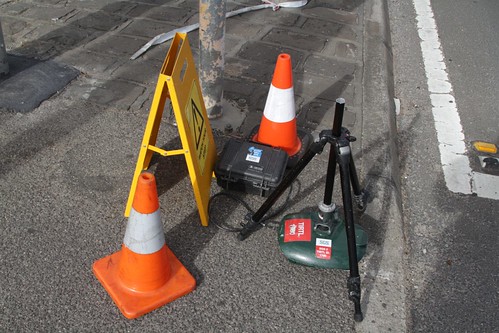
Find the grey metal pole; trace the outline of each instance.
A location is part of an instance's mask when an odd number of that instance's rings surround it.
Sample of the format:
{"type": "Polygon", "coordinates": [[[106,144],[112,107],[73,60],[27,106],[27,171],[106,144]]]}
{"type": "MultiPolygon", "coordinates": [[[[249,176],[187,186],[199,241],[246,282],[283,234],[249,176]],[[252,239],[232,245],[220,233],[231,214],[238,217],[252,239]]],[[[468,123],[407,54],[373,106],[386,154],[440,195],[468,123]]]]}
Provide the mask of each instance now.
{"type": "Polygon", "coordinates": [[[223,79],[225,42],[225,30],[226,0],[199,0],[199,47],[200,51],[199,56],[199,62],[200,82],[207,111],[208,118],[212,119],[222,117],[223,79]]]}
{"type": "Polygon", "coordinates": [[[2,28],[1,25],[1,21],[0,24],[0,75],[9,73],[9,68],[6,50],[4,41],[2,28]]]}

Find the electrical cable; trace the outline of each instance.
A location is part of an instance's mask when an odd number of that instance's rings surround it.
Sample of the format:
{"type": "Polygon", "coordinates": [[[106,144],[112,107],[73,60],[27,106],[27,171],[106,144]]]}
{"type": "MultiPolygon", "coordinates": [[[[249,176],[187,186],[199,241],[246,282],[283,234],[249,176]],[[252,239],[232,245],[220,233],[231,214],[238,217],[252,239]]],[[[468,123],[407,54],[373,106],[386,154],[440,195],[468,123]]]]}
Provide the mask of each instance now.
{"type": "MultiPolygon", "coordinates": [[[[211,217],[212,207],[214,200],[219,197],[224,196],[228,198],[241,204],[248,212],[245,217],[250,219],[255,212],[248,203],[238,196],[231,192],[226,191],[222,191],[217,193],[210,198],[208,205],[208,211],[209,221],[217,227],[222,230],[230,232],[240,232],[243,228],[244,223],[241,222],[241,227],[228,226],[220,223],[215,219],[211,217]]],[[[273,229],[277,229],[279,223],[271,220],[282,213],[288,206],[293,190],[293,183],[289,187],[288,195],[281,206],[260,221],[260,225],[273,229]]]]}

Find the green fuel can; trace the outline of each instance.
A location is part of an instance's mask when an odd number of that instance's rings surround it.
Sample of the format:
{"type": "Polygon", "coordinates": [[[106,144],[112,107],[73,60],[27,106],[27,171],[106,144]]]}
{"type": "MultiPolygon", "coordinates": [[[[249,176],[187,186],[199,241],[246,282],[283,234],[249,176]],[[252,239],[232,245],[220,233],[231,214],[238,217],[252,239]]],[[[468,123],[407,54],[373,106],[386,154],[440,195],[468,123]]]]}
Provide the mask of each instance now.
{"type": "MultiPolygon", "coordinates": [[[[279,227],[278,238],[280,248],[286,258],[292,262],[308,266],[323,268],[349,270],[349,258],[345,225],[344,221],[336,210],[326,220],[320,217],[318,212],[289,214],[282,219],[279,227]]],[[[357,260],[360,261],[365,254],[367,245],[367,234],[359,225],[355,225],[357,260]]]]}

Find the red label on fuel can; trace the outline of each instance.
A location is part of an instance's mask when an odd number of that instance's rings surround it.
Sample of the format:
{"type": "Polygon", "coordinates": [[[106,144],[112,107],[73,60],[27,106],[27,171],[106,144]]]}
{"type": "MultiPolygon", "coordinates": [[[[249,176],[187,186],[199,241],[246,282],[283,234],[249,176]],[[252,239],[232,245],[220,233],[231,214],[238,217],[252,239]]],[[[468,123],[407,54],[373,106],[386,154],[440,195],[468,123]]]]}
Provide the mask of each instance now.
{"type": "Polygon", "coordinates": [[[316,240],[316,250],[315,252],[316,258],[320,259],[329,260],[331,259],[332,249],[332,240],[328,239],[324,239],[318,238],[316,240]]]}
{"type": "Polygon", "coordinates": [[[284,242],[294,242],[311,241],[312,230],[311,229],[311,219],[302,219],[299,218],[295,219],[285,220],[284,242]]]}

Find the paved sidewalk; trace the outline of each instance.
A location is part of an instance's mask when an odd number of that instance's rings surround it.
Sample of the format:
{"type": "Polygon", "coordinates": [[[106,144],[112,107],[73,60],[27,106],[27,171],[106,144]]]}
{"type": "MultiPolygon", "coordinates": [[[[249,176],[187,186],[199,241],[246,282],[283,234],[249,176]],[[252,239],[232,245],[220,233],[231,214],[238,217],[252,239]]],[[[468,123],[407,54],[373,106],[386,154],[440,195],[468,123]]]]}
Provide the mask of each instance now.
{"type": "MultiPolygon", "coordinates": [[[[92,262],[119,249],[126,229],[122,216],[159,71],[170,43],[156,46],[134,61],[128,58],[155,35],[197,22],[198,0],[91,1],[62,0],[0,0],[0,16],[12,74],[0,80],[0,254],[0,331],[87,331],[248,332],[289,331],[380,332],[405,330],[403,255],[394,115],[392,101],[388,27],[384,0],[311,0],[304,8],[254,11],[226,20],[225,113],[236,113],[243,122],[230,133],[216,131],[218,150],[229,136],[244,136],[259,123],[278,53],[287,52],[292,58],[298,125],[315,133],[331,127],[335,98],[345,97],[347,108],[343,124],[359,139],[352,145],[362,181],[370,192],[369,207],[359,220],[369,235],[368,255],[361,262],[364,322],[357,324],[353,321],[353,304],[347,299],[346,272],[315,269],[290,264],[279,252],[275,231],[265,227],[241,243],[233,234],[200,225],[184,158],[178,156],[155,158],[152,167],[157,177],[167,244],[198,281],[196,291],[137,320],[125,320],[91,272],[92,262]]],[[[315,158],[300,177],[300,190],[292,198],[287,213],[313,208],[322,198],[328,153],[315,158]]],[[[243,207],[225,201],[215,211],[216,216],[238,226],[246,213],[243,207]]],[[[180,148],[177,129],[169,124],[166,111],[158,140],[166,150],[180,148]]],[[[227,1],[227,11],[260,3],[255,0],[227,1]]],[[[192,50],[198,54],[198,31],[188,33],[192,50]]],[[[244,199],[257,209],[264,199],[248,196],[244,199]]],[[[220,189],[213,183],[213,194],[220,189]]],[[[334,200],[342,202],[337,192],[334,200]]]]}

